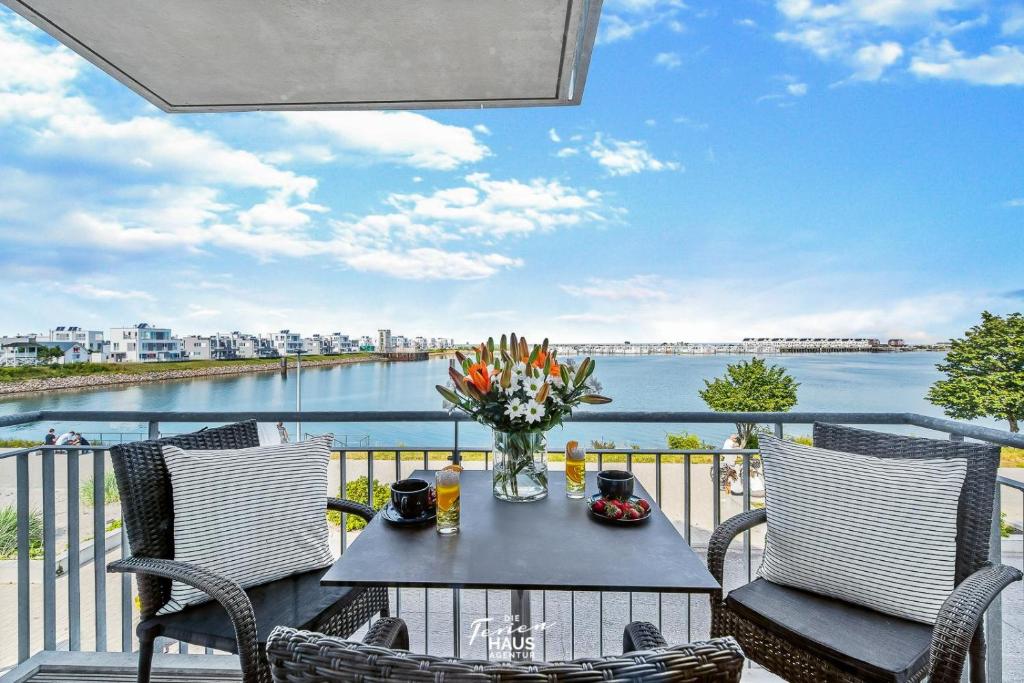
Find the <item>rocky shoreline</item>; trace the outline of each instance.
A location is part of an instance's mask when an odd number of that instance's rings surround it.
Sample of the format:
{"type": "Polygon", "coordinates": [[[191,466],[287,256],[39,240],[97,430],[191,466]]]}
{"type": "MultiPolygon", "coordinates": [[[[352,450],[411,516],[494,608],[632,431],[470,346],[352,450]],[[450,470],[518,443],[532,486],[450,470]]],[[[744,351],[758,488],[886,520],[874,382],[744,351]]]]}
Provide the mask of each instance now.
{"type": "MultiPolygon", "coordinates": [[[[281,371],[280,363],[239,363],[225,366],[137,373],[119,373],[36,379],[0,383],[0,395],[18,394],[60,390],[85,389],[112,385],[137,384],[159,381],[251,373],[281,371]]],[[[356,358],[341,358],[302,362],[303,368],[342,365],[367,362],[387,362],[384,358],[373,356],[367,357],[363,356],[356,358]]],[[[289,361],[288,368],[294,368],[294,361],[289,361]]]]}

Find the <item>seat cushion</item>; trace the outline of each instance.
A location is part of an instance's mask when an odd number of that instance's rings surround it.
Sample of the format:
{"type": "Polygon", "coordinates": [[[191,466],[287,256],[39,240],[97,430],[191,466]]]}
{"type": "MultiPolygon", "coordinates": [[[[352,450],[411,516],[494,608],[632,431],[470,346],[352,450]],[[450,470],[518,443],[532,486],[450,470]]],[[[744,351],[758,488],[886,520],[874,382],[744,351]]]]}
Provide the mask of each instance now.
{"type": "MultiPolygon", "coordinates": [[[[323,620],[348,607],[366,589],[345,587],[321,586],[320,579],[326,569],[317,569],[246,589],[254,610],[260,642],[264,642],[275,626],[282,626],[310,629],[323,620]]],[[[163,636],[222,651],[237,652],[235,634],[227,613],[219,603],[211,601],[192,606],[178,612],[153,617],[140,624],[141,629],[157,628],[163,636]]]]}
{"type": "Polygon", "coordinates": [[[725,602],[735,613],[795,645],[831,662],[838,668],[871,680],[903,682],[927,665],[933,629],[927,625],[884,614],[856,605],[773,583],[760,578],[729,593],[725,602]]]}

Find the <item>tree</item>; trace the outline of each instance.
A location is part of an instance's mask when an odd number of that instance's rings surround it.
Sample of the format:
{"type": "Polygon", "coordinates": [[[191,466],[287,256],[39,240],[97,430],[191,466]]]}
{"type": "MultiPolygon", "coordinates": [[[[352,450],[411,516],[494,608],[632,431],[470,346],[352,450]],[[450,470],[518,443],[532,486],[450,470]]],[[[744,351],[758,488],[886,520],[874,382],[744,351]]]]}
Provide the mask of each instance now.
{"type": "MultiPolygon", "coordinates": [[[[799,385],[782,366],[767,366],[765,359],[754,358],[750,360],[728,365],[724,376],[711,381],[705,380],[705,388],[698,394],[711,409],[717,412],[782,412],[790,410],[797,402],[797,389],[799,385]]],[[[756,423],[735,423],[741,448],[746,448],[756,428],[756,423]]]]}
{"type": "Polygon", "coordinates": [[[950,340],[951,347],[944,360],[936,366],[947,378],[935,382],[926,397],[929,401],[944,408],[946,415],[958,419],[974,419],[980,417],[989,417],[1007,421],[1011,432],[1019,432],[1019,423],[1024,417],[1024,316],[1020,313],[1012,313],[1003,317],[984,311],[981,323],[966,331],[963,338],[950,340]]]}

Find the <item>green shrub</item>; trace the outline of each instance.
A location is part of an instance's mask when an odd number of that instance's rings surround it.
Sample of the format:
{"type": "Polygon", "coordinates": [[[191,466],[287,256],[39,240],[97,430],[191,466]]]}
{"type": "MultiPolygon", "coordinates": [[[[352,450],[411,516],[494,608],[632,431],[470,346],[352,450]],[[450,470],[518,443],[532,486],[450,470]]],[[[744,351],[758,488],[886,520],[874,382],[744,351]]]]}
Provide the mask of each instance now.
{"type": "Polygon", "coordinates": [[[810,436],[794,436],[790,437],[785,437],[790,441],[799,444],[809,446],[813,446],[813,438],[810,436]]]}
{"type": "MultiPolygon", "coordinates": [[[[104,479],[104,500],[105,504],[110,504],[120,502],[120,497],[115,476],[113,472],[106,472],[104,479]]],[[[91,477],[80,486],[80,497],[84,505],[92,508],[94,504],[94,481],[91,477]]]]}
{"type": "Polygon", "coordinates": [[[43,442],[36,440],[14,439],[0,439],[0,447],[5,448],[30,448],[44,444],[43,442]]]}
{"type": "MultiPolygon", "coordinates": [[[[0,509],[0,560],[16,558],[18,549],[17,544],[18,519],[16,507],[8,506],[0,509]]],[[[29,514],[29,556],[34,559],[42,556],[43,552],[42,538],[43,524],[41,512],[32,510],[29,514]]]]}
{"type": "Polygon", "coordinates": [[[715,446],[703,440],[698,435],[685,432],[677,434],[667,434],[667,447],[674,450],[707,450],[714,449],[715,446]]]}
{"type": "MultiPolygon", "coordinates": [[[[368,496],[368,480],[366,476],[362,476],[347,483],[345,491],[342,497],[365,504],[368,496]]],[[[374,479],[373,509],[379,510],[385,506],[390,498],[390,486],[374,479]]],[[[351,531],[364,528],[366,524],[362,518],[353,514],[347,514],[346,530],[351,531]]],[[[341,512],[329,510],[327,516],[330,523],[336,526],[340,526],[341,520],[341,512]]]]}
{"type": "Polygon", "coordinates": [[[1008,538],[1015,530],[1013,526],[1006,521],[1007,517],[1007,512],[1001,512],[1000,517],[1000,534],[1002,538],[1008,538]]]}
{"type": "Polygon", "coordinates": [[[121,518],[117,518],[108,521],[105,527],[106,532],[110,532],[121,528],[123,523],[121,518]]]}

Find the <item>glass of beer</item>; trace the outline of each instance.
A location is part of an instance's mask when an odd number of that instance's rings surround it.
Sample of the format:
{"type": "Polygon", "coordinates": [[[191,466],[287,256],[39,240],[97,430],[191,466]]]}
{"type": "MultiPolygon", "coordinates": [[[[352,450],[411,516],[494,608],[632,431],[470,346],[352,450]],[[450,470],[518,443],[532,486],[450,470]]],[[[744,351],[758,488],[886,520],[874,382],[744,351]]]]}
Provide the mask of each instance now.
{"type": "Polygon", "coordinates": [[[585,472],[586,466],[585,449],[581,448],[576,441],[568,441],[565,451],[566,491],[567,497],[576,499],[583,498],[585,494],[585,472]]]}
{"type": "Polygon", "coordinates": [[[462,468],[456,465],[450,465],[436,473],[436,505],[437,509],[436,528],[438,533],[445,535],[458,533],[460,520],[460,473],[462,468]]]}

